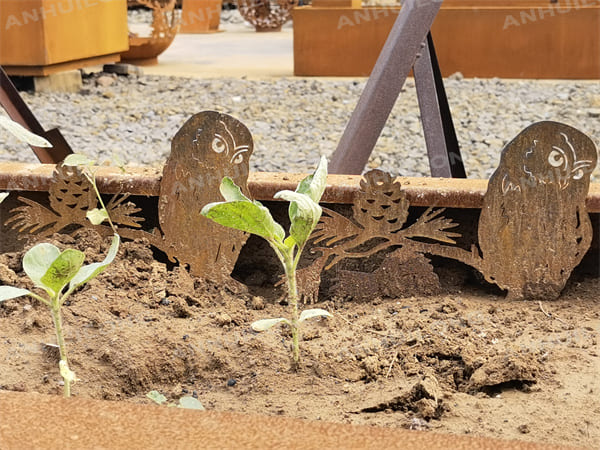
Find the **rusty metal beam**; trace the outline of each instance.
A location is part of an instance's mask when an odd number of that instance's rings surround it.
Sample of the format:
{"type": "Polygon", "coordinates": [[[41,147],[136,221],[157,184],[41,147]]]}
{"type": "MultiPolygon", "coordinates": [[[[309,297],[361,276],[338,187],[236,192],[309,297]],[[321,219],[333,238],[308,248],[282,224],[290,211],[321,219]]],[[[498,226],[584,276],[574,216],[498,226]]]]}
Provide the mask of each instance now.
{"type": "MultiPolygon", "coordinates": [[[[487,187],[487,180],[471,179],[398,177],[412,206],[433,206],[455,208],[481,208],[487,187]]],[[[97,172],[98,184],[100,191],[107,194],[124,193],[145,196],[158,196],[160,191],[161,169],[131,167],[126,169],[126,174],[116,167],[100,167],[97,172]]],[[[55,165],[43,164],[0,163],[0,191],[48,191],[55,165]]],[[[262,201],[272,200],[275,193],[283,189],[295,189],[298,183],[307,174],[297,174],[253,172],[249,175],[248,186],[252,197],[262,201]]],[[[361,176],[353,175],[329,175],[327,188],[323,197],[323,203],[332,203],[351,204],[359,189],[361,176]]],[[[586,202],[588,212],[600,213],[600,183],[591,183],[586,202]]]]}
{"type": "Polygon", "coordinates": [[[363,92],[332,157],[329,168],[330,173],[341,174],[361,174],[396,101],[406,78],[423,48],[427,36],[442,2],[434,0],[406,0],[402,7],[375,65],[363,92]]]}
{"type": "Polygon", "coordinates": [[[40,147],[30,146],[41,163],[57,163],[73,152],[68,144],[58,129],[51,129],[46,132],[35,116],[23,100],[17,90],[8,76],[0,65],[0,104],[7,112],[10,118],[32,132],[47,139],[51,143],[53,147],[49,149],[40,147]]]}
{"type": "Polygon", "coordinates": [[[454,126],[439,66],[431,33],[428,33],[421,52],[414,65],[413,69],[417,95],[429,161],[431,177],[467,178],[454,126]]]}

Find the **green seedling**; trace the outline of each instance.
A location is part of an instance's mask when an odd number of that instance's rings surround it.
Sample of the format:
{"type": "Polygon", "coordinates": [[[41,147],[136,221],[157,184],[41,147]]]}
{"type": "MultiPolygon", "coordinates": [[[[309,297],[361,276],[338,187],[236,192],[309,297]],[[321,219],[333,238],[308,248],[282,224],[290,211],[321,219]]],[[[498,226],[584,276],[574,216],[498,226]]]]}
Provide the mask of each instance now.
{"type": "MultiPolygon", "coordinates": [[[[90,168],[92,162],[79,155],[74,154],[67,157],[70,161],[67,165],[85,165],[84,173],[91,183],[103,209],[88,212],[88,218],[93,223],[100,223],[104,220],[108,220],[115,232],[110,249],[104,261],[83,266],[85,256],[83,252],[73,249],[67,249],[62,252],[54,245],[47,243],[38,244],[33,247],[23,256],[23,269],[33,282],[35,287],[43,290],[45,294],[40,295],[25,289],[9,286],[0,286],[0,302],[28,295],[49,307],[52,316],[60,354],[59,369],[64,382],[64,397],[70,397],[70,385],[76,380],[75,374],[69,367],[65,342],[63,333],[61,307],[74,291],[98,275],[114,260],[119,247],[120,239],[107,213],[96,185],[94,174],[90,168]]],[[[20,139],[32,145],[40,147],[51,147],[50,143],[45,139],[30,132],[17,123],[5,117],[0,117],[0,125],[20,139]]],[[[8,194],[0,194],[0,202],[5,199],[8,194]]]]}
{"type": "Polygon", "coordinates": [[[174,403],[167,403],[167,399],[164,395],[157,391],[153,390],[146,394],[146,397],[153,401],[159,405],[165,404],[169,407],[175,407],[187,409],[206,410],[202,404],[199,400],[194,397],[190,396],[184,396],[179,399],[178,404],[174,403]]]}
{"type": "Polygon", "coordinates": [[[106,257],[102,262],[83,265],[85,256],[83,252],[73,249],[67,249],[62,252],[54,245],[47,243],[41,243],[34,246],[23,257],[23,268],[28,277],[32,280],[36,288],[43,290],[44,294],[40,295],[25,289],[9,286],[0,286],[0,302],[23,296],[29,296],[41,302],[49,307],[52,316],[60,354],[59,370],[64,382],[64,397],[70,397],[70,384],[75,381],[75,373],[69,369],[66,347],[63,333],[61,307],[74,291],[102,272],[114,259],[117,253],[120,241],[119,236],[114,235],[111,246],[106,257]]]}
{"type": "Polygon", "coordinates": [[[205,216],[224,226],[254,234],[264,238],[274,250],[284,269],[288,291],[287,297],[292,309],[291,319],[281,317],[261,320],[252,323],[251,327],[258,332],[267,330],[277,324],[282,323],[290,326],[292,337],[292,366],[296,371],[299,366],[299,326],[307,319],[319,316],[332,316],[329,312],[322,309],[303,310],[299,315],[298,306],[299,299],[296,278],[296,271],[300,257],[308,239],[321,217],[322,210],[318,203],[326,187],[327,167],[327,160],[323,156],[315,172],[301,181],[295,192],[286,190],[275,193],[274,198],[290,201],[289,212],[291,224],[287,238],[281,225],[275,222],[268,209],[259,202],[248,199],[229,177],[225,177],[220,186],[220,192],[226,201],[207,204],[200,212],[205,216]]]}

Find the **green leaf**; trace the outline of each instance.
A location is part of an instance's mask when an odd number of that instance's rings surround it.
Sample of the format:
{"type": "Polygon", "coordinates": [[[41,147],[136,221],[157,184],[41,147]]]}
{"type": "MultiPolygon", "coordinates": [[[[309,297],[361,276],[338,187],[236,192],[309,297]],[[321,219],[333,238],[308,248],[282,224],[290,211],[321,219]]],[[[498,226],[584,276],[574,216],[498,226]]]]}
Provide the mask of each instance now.
{"type": "Polygon", "coordinates": [[[94,209],[87,211],[86,216],[90,222],[94,225],[99,225],[106,220],[108,220],[109,216],[108,213],[105,208],[100,209],[98,208],[94,208],[94,209]]]}
{"type": "Polygon", "coordinates": [[[293,202],[290,206],[290,219],[291,221],[290,234],[294,239],[299,247],[302,247],[318,223],[322,213],[322,208],[307,195],[301,193],[284,190],[275,194],[274,198],[281,198],[293,202]]]}
{"type": "Polygon", "coordinates": [[[120,240],[120,238],[116,233],[113,237],[112,242],[107,255],[102,262],[86,265],[81,268],[73,278],[70,283],[70,288],[75,288],[84,284],[102,272],[114,259],[118,251],[120,240]]]}
{"type": "Polygon", "coordinates": [[[227,202],[238,201],[245,201],[252,202],[242,192],[240,188],[236,185],[232,179],[228,177],[224,177],[219,188],[220,192],[223,197],[227,202]]]}
{"type": "Polygon", "coordinates": [[[95,161],[91,159],[85,155],[75,153],[69,155],[63,160],[62,164],[66,166],[76,166],[93,165],[95,161]]]}
{"type": "Polygon", "coordinates": [[[28,130],[18,123],[5,116],[0,116],[0,125],[6,129],[18,139],[30,145],[38,147],[51,148],[52,144],[44,138],[33,133],[28,130]]]}
{"type": "Polygon", "coordinates": [[[204,411],[205,409],[201,402],[197,399],[191,396],[180,397],[178,407],[180,408],[189,409],[200,410],[204,411]]]}
{"type": "MultiPolygon", "coordinates": [[[[305,194],[318,204],[322,196],[326,186],[327,178],[327,160],[325,156],[322,156],[318,166],[314,173],[303,179],[298,185],[295,192],[302,194],[305,194]]],[[[293,223],[298,212],[297,210],[298,206],[295,202],[291,202],[289,208],[289,213],[290,221],[293,223]]]]}
{"type": "Polygon", "coordinates": [[[22,296],[31,294],[30,290],[9,286],[0,286],[0,302],[11,299],[20,297],[22,296]]]}
{"type": "Polygon", "coordinates": [[[270,319],[264,319],[256,321],[251,324],[251,327],[254,331],[259,332],[265,331],[278,324],[279,323],[285,323],[290,325],[290,322],[285,318],[274,318],[270,319]]]}
{"type": "Polygon", "coordinates": [[[325,310],[318,308],[314,308],[316,309],[311,309],[302,311],[299,318],[298,322],[301,323],[306,320],[311,318],[324,316],[328,317],[332,317],[332,314],[328,312],[325,310]]]}
{"type": "Polygon", "coordinates": [[[314,202],[319,203],[325,189],[327,181],[327,160],[325,156],[322,156],[318,166],[313,174],[308,176],[300,182],[296,190],[296,192],[308,195],[314,202]]]}
{"type": "Polygon", "coordinates": [[[42,243],[36,245],[26,252],[23,259],[23,268],[30,279],[34,282],[35,286],[43,288],[51,295],[55,295],[56,292],[49,292],[42,281],[42,279],[52,264],[60,255],[60,250],[54,245],[47,243],[42,243]]]}
{"type": "Polygon", "coordinates": [[[0,203],[2,202],[8,197],[9,193],[0,193],[0,203]]]}
{"type": "Polygon", "coordinates": [[[73,249],[66,249],[53,261],[47,271],[40,280],[44,287],[51,289],[55,293],[60,293],[65,286],[70,282],[80,269],[82,266],[85,256],[83,252],[73,249]]]}
{"type": "Polygon", "coordinates": [[[154,389],[146,394],[146,397],[158,404],[161,405],[167,401],[167,399],[164,395],[154,389]]]}
{"type": "Polygon", "coordinates": [[[202,209],[201,214],[224,226],[260,236],[271,242],[282,243],[285,233],[282,227],[274,221],[268,209],[258,202],[244,201],[233,201],[231,202],[225,202],[209,203],[202,209]]]}

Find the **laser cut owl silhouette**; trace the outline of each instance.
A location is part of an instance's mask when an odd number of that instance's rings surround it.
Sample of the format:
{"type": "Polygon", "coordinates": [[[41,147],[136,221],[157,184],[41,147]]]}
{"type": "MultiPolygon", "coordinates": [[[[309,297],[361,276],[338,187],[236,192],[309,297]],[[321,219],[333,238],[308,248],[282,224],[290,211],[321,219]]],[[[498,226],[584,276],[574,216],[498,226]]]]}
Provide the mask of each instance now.
{"type": "Polygon", "coordinates": [[[591,244],[592,236],[592,226],[585,204],[590,181],[590,175],[597,163],[597,151],[592,140],[579,131],[567,125],[554,122],[540,122],[527,127],[505,147],[502,153],[499,166],[490,179],[479,221],[478,233],[479,245],[482,255],[479,268],[487,280],[509,291],[507,298],[538,298],[553,299],[559,296],[567,281],[571,272],[580,262],[591,244]]]}
{"type": "Polygon", "coordinates": [[[240,251],[248,236],[244,233],[223,227],[199,214],[202,207],[210,202],[223,201],[218,189],[224,176],[230,176],[248,197],[247,181],[249,172],[249,158],[253,150],[253,142],[250,132],[242,123],[230,116],[212,111],[197,113],[189,119],[173,138],[171,153],[164,166],[159,199],[159,221],[164,237],[163,248],[171,260],[177,259],[181,263],[189,265],[190,273],[218,282],[228,280],[240,251]]]}

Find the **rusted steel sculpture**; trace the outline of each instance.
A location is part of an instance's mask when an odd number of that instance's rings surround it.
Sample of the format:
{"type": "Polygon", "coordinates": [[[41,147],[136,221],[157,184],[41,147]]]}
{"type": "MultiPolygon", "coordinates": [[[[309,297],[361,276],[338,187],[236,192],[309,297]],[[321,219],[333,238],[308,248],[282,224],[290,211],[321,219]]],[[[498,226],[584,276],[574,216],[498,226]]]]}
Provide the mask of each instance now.
{"type": "MultiPolygon", "coordinates": [[[[24,197],[17,198],[26,205],[15,208],[6,223],[21,232],[36,233],[38,237],[45,237],[64,230],[68,227],[74,225],[85,227],[91,225],[86,216],[86,212],[97,207],[97,199],[91,185],[78,167],[57,165],[53,177],[49,191],[49,209],[39,203],[24,197]]],[[[116,194],[106,206],[108,213],[115,224],[138,228],[144,219],[133,215],[140,211],[133,203],[125,201],[130,197],[126,194],[120,196],[116,194]]],[[[111,234],[109,227],[101,227],[99,229],[106,228],[106,234],[111,234]]]]}
{"type": "MultiPolygon", "coordinates": [[[[172,150],[164,168],[161,182],[158,217],[161,229],[151,233],[138,229],[143,218],[133,215],[141,210],[123,196],[115,196],[106,206],[112,221],[119,226],[118,231],[122,238],[145,239],[152,245],[165,252],[170,259],[189,266],[191,274],[217,282],[227,282],[241,249],[247,238],[246,234],[217,225],[200,214],[202,207],[209,202],[222,200],[219,193],[219,186],[224,176],[229,176],[239,185],[244,193],[248,195],[247,181],[249,170],[249,158],[253,150],[253,142],[249,131],[242,123],[227,115],[209,111],[193,115],[177,133],[172,142],[172,150]]],[[[97,207],[97,201],[89,182],[77,167],[57,166],[50,190],[50,209],[30,199],[18,197],[26,205],[14,209],[7,223],[21,232],[37,233],[40,237],[63,231],[69,225],[91,226],[86,217],[86,211],[97,207]]],[[[112,234],[110,228],[102,225],[94,227],[101,233],[112,234]]]]}
{"type": "Polygon", "coordinates": [[[479,244],[482,256],[480,269],[487,279],[505,289],[511,298],[536,297],[551,299],[559,296],[573,269],[578,265],[590,246],[592,238],[592,226],[585,205],[591,174],[597,164],[597,151],[592,140],[578,130],[563,124],[552,122],[542,122],[530,126],[523,131],[504,148],[498,168],[490,180],[479,222],[479,244]]]}
{"type": "Polygon", "coordinates": [[[445,209],[428,208],[412,225],[406,226],[410,206],[399,182],[393,180],[390,174],[377,170],[372,170],[364,175],[360,191],[352,207],[352,219],[325,208],[320,222],[312,236],[316,245],[322,244],[326,246],[312,248],[322,254],[312,265],[300,271],[299,278],[304,294],[305,301],[311,302],[317,298],[319,284],[314,282],[316,273],[329,269],[346,258],[362,259],[380,252],[387,252],[379,268],[371,273],[343,270],[337,272],[333,291],[336,295],[357,297],[360,290],[367,296],[377,295],[400,296],[414,293],[435,292],[439,287],[439,282],[429,263],[414,246],[414,238],[426,239],[454,244],[459,234],[449,230],[459,225],[441,216],[445,209]]]}
{"type": "Polygon", "coordinates": [[[189,265],[192,274],[218,281],[230,276],[240,251],[248,236],[244,233],[224,227],[208,219],[200,214],[202,207],[209,203],[223,200],[219,192],[219,187],[224,176],[231,177],[248,197],[247,183],[249,168],[249,159],[253,150],[253,142],[250,132],[242,123],[230,116],[213,112],[205,112],[192,116],[173,138],[171,153],[163,170],[159,204],[159,218],[164,237],[163,249],[172,260],[176,259],[189,265]]]}
{"type": "Polygon", "coordinates": [[[161,1],[159,0],[136,0],[138,4],[145,6],[152,10],[151,36],[147,37],[141,37],[134,33],[129,32],[129,50],[120,54],[123,61],[136,62],[151,64],[157,62],[157,57],[169,47],[174,39],[180,27],[180,21],[175,10],[176,0],[161,1]]]}
{"type": "Polygon", "coordinates": [[[243,18],[255,27],[257,32],[274,31],[280,31],[282,26],[291,18],[291,11],[298,4],[298,0],[237,0],[238,9],[243,18]]]}
{"type": "MultiPolygon", "coordinates": [[[[597,163],[597,150],[590,138],[570,126],[554,122],[540,122],[525,129],[503,149],[499,167],[490,179],[478,225],[478,242],[468,250],[455,246],[413,240],[423,238],[453,244],[452,238],[460,236],[445,230],[457,225],[438,215],[444,210],[428,210],[411,226],[402,229],[408,207],[399,191],[390,181],[389,175],[373,172],[366,174],[363,189],[353,208],[353,221],[332,211],[327,211],[314,235],[316,243],[324,242],[327,246],[315,248],[323,254],[306,272],[326,270],[344,258],[360,258],[388,248],[401,246],[407,252],[435,255],[457,260],[475,268],[483,274],[486,280],[507,291],[507,299],[558,298],[572,271],[581,261],[591,244],[592,226],[585,205],[591,174],[597,163]],[[361,246],[375,239],[384,240],[368,249],[361,246]]],[[[318,285],[306,283],[306,298],[315,299],[318,285]]],[[[363,274],[354,282],[371,286],[363,274]]],[[[378,278],[383,282],[390,283],[386,276],[378,278]]],[[[353,283],[345,280],[345,286],[353,283]]]]}
{"type": "MultiPolygon", "coordinates": [[[[572,127],[554,122],[540,122],[525,129],[503,149],[499,167],[490,179],[479,220],[477,242],[456,242],[462,235],[452,230],[460,224],[443,216],[444,209],[430,207],[417,217],[409,217],[409,202],[401,184],[385,172],[374,170],[365,174],[353,203],[351,218],[326,208],[312,237],[314,262],[298,272],[298,282],[305,302],[317,300],[323,272],[329,273],[329,293],[345,297],[399,296],[434,293],[439,289],[439,281],[427,256],[439,256],[456,260],[476,268],[490,282],[505,290],[509,299],[555,298],[559,296],[575,266],[580,263],[592,241],[592,227],[585,205],[591,174],[597,163],[597,151],[591,139],[572,127]]],[[[116,196],[106,205],[112,220],[119,225],[119,234],[126,239],[143,238],[166,253],[170,259],[188,267],[193,275],[229,285],[231,272],[248,235],[219,226],[199,214],[204,204],[221,200],[218,187],[224,176],[230,176],[248,197],[249,158],[253,150],[251,134],[245,126],[232,117],[214,112],[203,112],[192,117],[176,135],[161,180],[158,217],[161,229],[150,233],[140,229],[141,218],[134,215],[141,211],[124,196],[116,196]]],[[[57,166],[50,190],[50,209],[26,198],[19,198],[26,205],[14,209],[8,223],[22,231],[46,236],[72,225],[90,226],[85,216],[87,210],[98,206],[90,184],[77,168],[57,166]]],[[[97,226],[100,232],[111,234],[109,227],[97,226]]]]}

